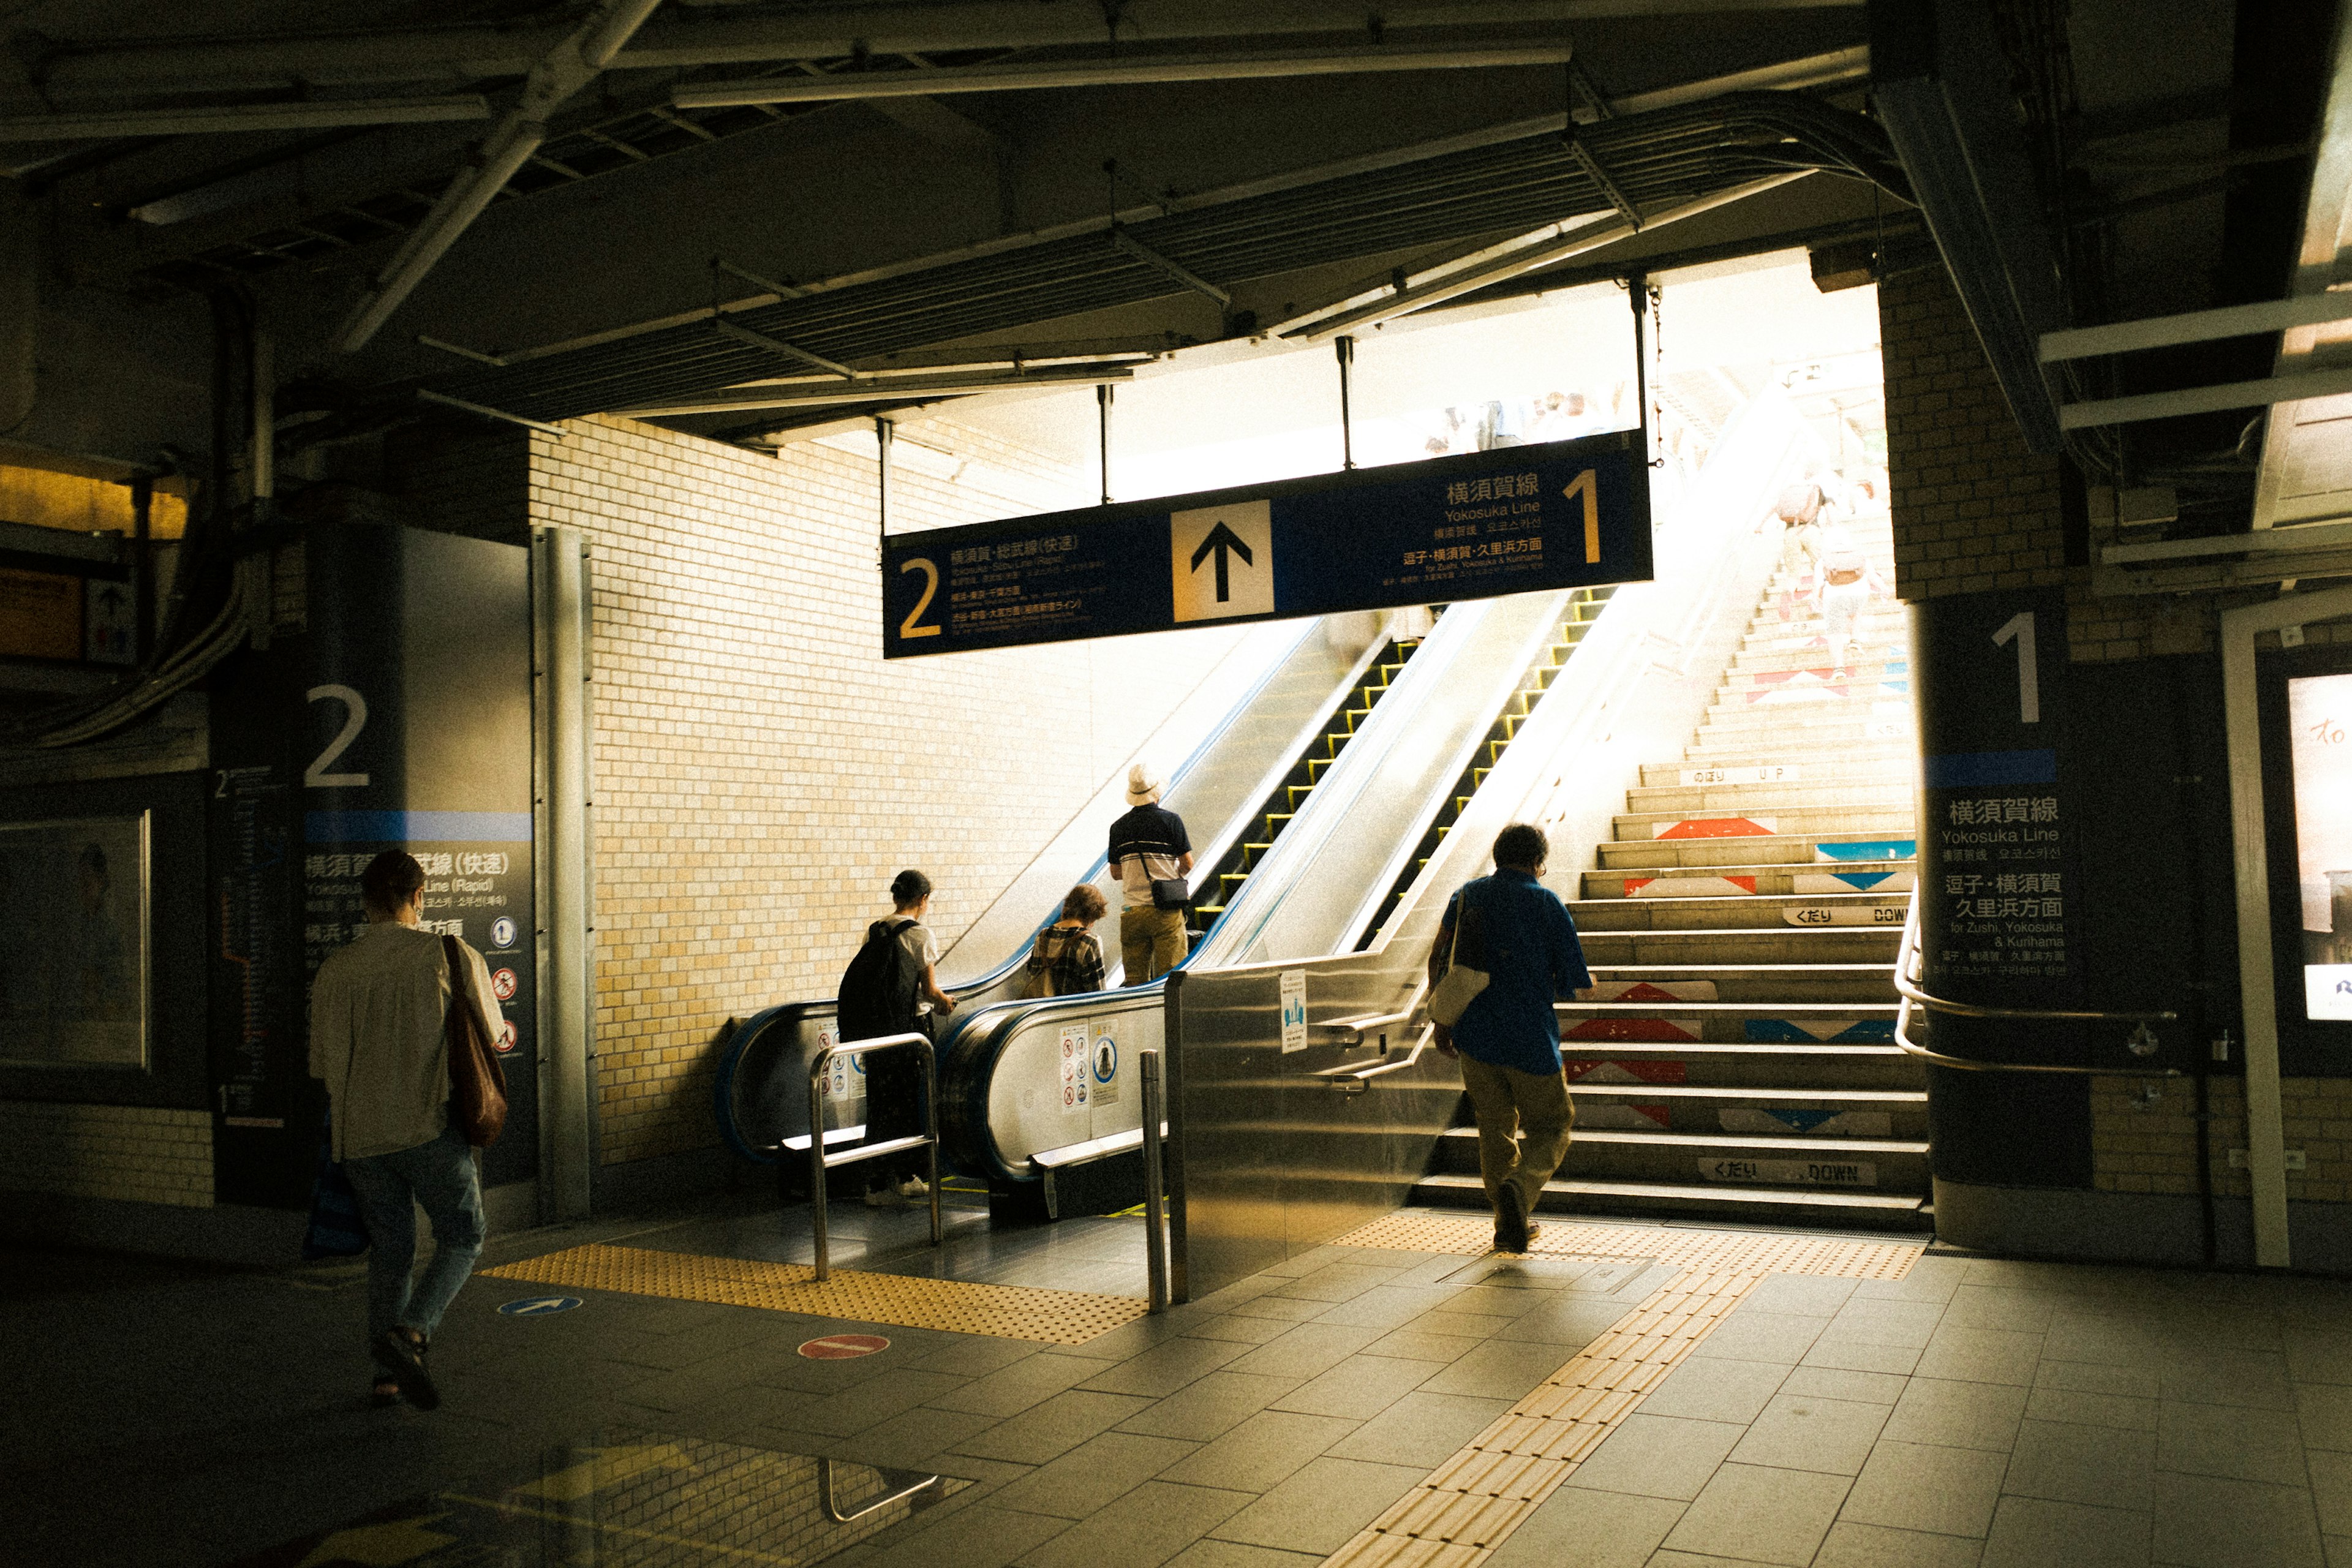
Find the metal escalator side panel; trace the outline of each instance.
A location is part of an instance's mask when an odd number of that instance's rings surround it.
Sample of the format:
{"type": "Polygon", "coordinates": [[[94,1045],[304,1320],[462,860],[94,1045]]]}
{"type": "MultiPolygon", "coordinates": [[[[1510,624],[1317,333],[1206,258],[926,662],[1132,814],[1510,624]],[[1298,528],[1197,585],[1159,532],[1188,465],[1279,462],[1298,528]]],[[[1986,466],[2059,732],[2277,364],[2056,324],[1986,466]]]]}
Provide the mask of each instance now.
{"type": "Polygon", "coordinates": [[[1161,770],[1171,807],[1181,812],[1189,805],[1207,821],[1222,822],[1223,774],[1232,767],[1228,752],[1255,746],[1251,717],[1268,700],[1280,700],[1302,680],[1311,683],[1336,664],[1345,668],[1337,642],[1318,622],[1255,626],[1217,663],[1137,752],[1121,761],[1103,785],[943,953],[939,967],[950,994],[971,991],[998,1001],[1000,984],[1024,956],[1039,927],[1055,918],[1062,897],[1077,881],[1092,882],[1117,901],[1103,856],[1109,826],[1125,809],[1128,770],[1136,761],[1148,761],[1161,770]]]}
{"type": "MultiPolygon", "coordinates": [[[[1164,798],[1192,823],[1237,835],[1246,828],[1228,822],[1255,805],[1255,789],[1269,766],[1287,767],[1295,737],[1343,701],[1381,645],[1378,616],[1362,615],[1272,624],[1255,628],[1202,683],[1141,754],[1163,740],[1187,748],[1181,761],[1167,770],[1164,798]]],[[[957,1021],[982,1008],[1019,999],[1025,958],[1038,929],[1056,918],[1061,898],[1076,880],[1091,881],[1104,891],[1115,917],[1122,899],[1104,863],[1108,824],[1125,810],[1126,762],[1049,847],[983,915],[1007,946],[992,966],[944,985],[960,1005],[939,1042],[943,1076],[957,1021]],[[1025,885],[1036,900],[1021,915],[1013,894],[1025,885]]],[[[771,1026],[792,1031],[802,1079],[835,1015],[835,1000],[826,995],[782,1005],[771,1026]]],[[[851,1069],[846,1113],[862,1121],[862,1076],[851,1069]]],[[[1119,945],[1114,933],[1104,942],[1108,982],[1120,979],[1119,945]]],[[[970,928],[950,951],[985,952],[970,928]]],[[[791,1123],[794,1136],[805,1136],[804,1110],[791,1123]]]]}
{"type": "Polygon", "coordinates": [[[1366,915],[1367,884],[1402,850],[1417,843],[1449,790],[1566,612],[1569,590],[1480,601],[1449,609],[1236,901],[1196,962],[1203,966],[1322,955],[1352,945],[1355,926],[1366,915]]]}
{"type": "Polygon", "coordinates": [[[1033,1156],[1046,1151],[1135,1131],[1141,1126],[1137,1053],[1162,1043],[1165,981],[1144,987],[995,1005],[958,1025],[944,1053],[940,1106],[942,1135],[960,1167],[1010,1182],[1034,1179],[1033,1156]],[[1065,1049],[1069,1034],[1084,1040],[1075,1059],[1065,1049]]]}
{"type": "Polygon", "coordinates": [[[1255,810],[1236,816],[1223,837],[1197,853],[1191,879],[1194,903],[1188,922],[1208,916],[1193,933],[1195,949],[1214,930],[1232,897],[1228,889],[1243,885],[1315,789],[1353,738],[1358,715],[1375,708],[1392,682],[1385,672],[1409,663],[1412,652],[1384,639],[1370,648],[1315,719],[1300,729],[1286,760],[1268,769],[1259,786],[1262,798],[1255,810]],[[1204,906],[1203,894],[1216,900],[1204,906]]]}

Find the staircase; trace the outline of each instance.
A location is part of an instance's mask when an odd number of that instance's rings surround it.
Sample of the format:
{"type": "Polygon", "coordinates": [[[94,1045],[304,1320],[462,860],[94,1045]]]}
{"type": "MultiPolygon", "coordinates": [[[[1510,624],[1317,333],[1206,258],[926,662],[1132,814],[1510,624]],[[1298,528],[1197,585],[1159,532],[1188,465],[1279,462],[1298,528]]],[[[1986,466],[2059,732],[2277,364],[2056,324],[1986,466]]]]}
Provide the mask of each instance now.
{"type": "MultiPolygon", "coordinates": [[[[1889,977],[1916,876],[1916,747],[1910,706],[1906,611],[1893,599],[1874,599],[1858,619],[1849,675],[1834,676],[1816,611],[1793,598],[1801,584],[1783,573],[1769,588],[1693,742],[1680,759],[1646,765],[1571,908],[1599,989],[1597,1001],[1562,1006],[1563,1057],[1578,1105],[1571,1152],[1547,1190],[1543,1208],[1889,1229],[1926,1228],[1928,1185],[1926,1097],[1921,1066],[1892,1043],[1896,1000],[1889,977]]],[[[1483,1205],[1466,1100],[1460,1124],[1443,1135],[1417,1202],[1483,1205]]],[[[1890,531],[1884,514],[1849,527],[1887,583],[1893,582],[1890,531]]]]}
{"type": "Polygon", "coordinates": [[[1197,883],[1204,891],[1213,888],[1206,900],[1190,906],[1186,921],[1193,945],[1213,926],[1335,763],[1421,645],[1415,640],[1388,644],[1367,669],[1364,679],[1336,711],[1326,732],[1304,751],[1283,783],[1262,805],[1257,828],[1231,848],[1215,868],[1214,879],[1197,883]]]}

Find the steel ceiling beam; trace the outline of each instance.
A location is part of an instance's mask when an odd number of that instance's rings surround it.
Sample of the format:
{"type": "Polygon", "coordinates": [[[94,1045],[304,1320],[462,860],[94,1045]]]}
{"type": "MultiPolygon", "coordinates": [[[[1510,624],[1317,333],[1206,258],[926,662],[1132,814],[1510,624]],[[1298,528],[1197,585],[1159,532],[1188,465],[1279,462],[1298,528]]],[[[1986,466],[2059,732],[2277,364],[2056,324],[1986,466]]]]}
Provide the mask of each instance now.
{"type": "Polygon", "coordinates": [[[1565,64],[1574,53],[1565,41],[1540,45],[1467,45],[1426,48],[1361,46],[1343,48],[1088,59],[1040,64],[1022,63],[922,70],[839,72],[818,78],[762,79],[677,88],[671,98],[679,108],[704,108],[1182,82],[1298,78],[1310,76],[1565,64]]]}
{"type": "MultiPolygon", "coordinates": [[[[182,37],[64,45],[40,62],[43,89],[60,102],[204,88],[214,91],[430,82],[447,85],[525,74],[567,40],[563,30],[541,26],[471,26],[418,31],[226,39],[182,37]]],[[[677,69],[865,55],[929,54],[972,48],[1087,47],[1111,42],[1100,4],[1087,0],[950,0],[942,4],[817,5],[760,15],[669,17],[635,37],[610,63],[611,69],[677,69]]],[[[1115,41],[1125,46],[1306,35],[1363,36],[1368,9],[1358,0],[1297,0],[1276,6],[1259,0],[1127,0],[1115,41]]],[[[1378,11],[1385,32],[1436,27],[1570,24],[1605,18],[1822,8],[1822,0],[1390,0],[1378,11]]],[[[1859,0],[1827,0],[1843,9],[1859,0]]]]}
{"type": "Polygon", "coordinates": [[[386,264],[338,333],[338,352],[351,353],[364,346],[431,268],[542,144],[547,133],[546,116],[597,78],[661,0],[602,0],[580,28],[532,67],[520,100],[485,142],[478,163],[451,182],[432,211],[386,264]]]}
{"type": "Polygon", "coordinates": [[[1131,364],[1057,366],[1018,372],[995,371],[961,374],[871,376],[851,386],[835,382],[740,388],[669,403],[614,410],[621,416],[649,419],[961,395],[992,391],[1118,384],[1135,379],[1131,364]]]}
{"type": "Polygon", "coordinates": [[[0,143],[106,139],[191,134],[250,132],[488,120],[491,112],[487,100],[478,94],[451,96],[235,104],[24,116],[0,116],[0,143]]]}

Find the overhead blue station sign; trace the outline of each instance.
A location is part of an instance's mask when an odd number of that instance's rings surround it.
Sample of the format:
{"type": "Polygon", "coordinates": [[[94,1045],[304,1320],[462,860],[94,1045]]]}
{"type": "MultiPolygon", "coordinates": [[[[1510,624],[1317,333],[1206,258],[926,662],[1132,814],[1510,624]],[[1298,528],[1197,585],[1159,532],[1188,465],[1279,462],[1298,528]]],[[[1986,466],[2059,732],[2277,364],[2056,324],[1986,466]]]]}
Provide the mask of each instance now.
{"type": "Polygon", "coordinates": [[[1152,632],[1196,625],[1286,618],[1650,579],[1653,574],[1648,478],[1641,434],[1624,431],[1228,490],[1080,510],[886,538],[883,559],[886,658],[901,658],[1152,632]]]}

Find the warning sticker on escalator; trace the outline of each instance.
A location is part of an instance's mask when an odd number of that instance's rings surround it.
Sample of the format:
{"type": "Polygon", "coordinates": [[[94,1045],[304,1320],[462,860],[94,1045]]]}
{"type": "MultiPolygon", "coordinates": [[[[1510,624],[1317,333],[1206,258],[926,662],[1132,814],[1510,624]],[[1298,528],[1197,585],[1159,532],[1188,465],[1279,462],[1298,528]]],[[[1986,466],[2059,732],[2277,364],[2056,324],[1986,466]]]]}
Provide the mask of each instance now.
{"type": "Polygon", "coordinates": [[[1089,1032],[1086,1023],[1064,1026],[1060,1033],[1060,1057],[1062,1107],[1066,1112],[1076,1113],[1087,1110],[1090,1100],[1090,1064],[1089,1032]]]}
{"type": "Polygon", "coordinates": [[[1097,1034],[1093,1044],[1091,1062],[1092,1092],[1097,1106],[1116,1105],[1119,1099],[1118,1072],[1119,1058],[1118,1046],[1110,1032],[1097,1034]]]}

